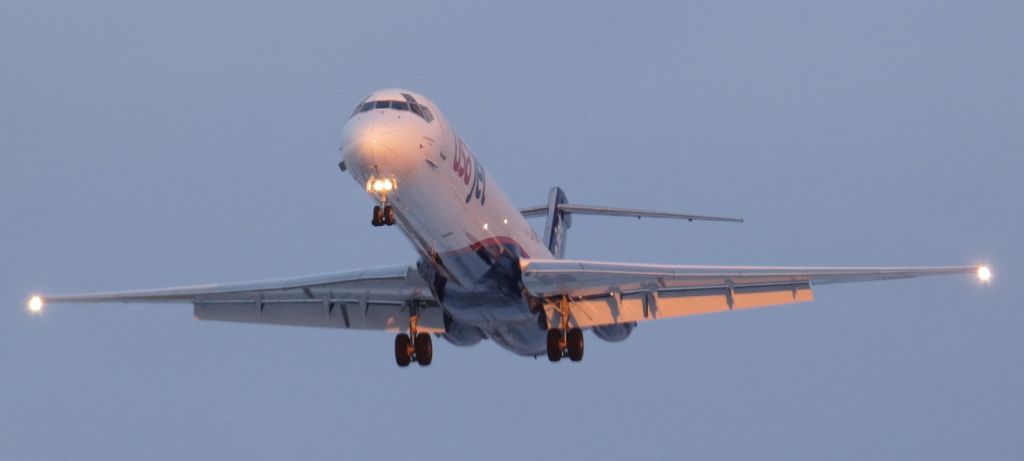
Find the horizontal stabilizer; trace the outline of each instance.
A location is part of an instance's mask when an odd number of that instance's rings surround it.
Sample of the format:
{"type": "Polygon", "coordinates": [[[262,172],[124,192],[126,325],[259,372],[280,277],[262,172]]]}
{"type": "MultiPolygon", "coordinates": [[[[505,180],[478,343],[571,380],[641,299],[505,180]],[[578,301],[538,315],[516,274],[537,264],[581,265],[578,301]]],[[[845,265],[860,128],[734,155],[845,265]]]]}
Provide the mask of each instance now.
{"type": "MultiPolygon", "coordinates": [[[[614,216],[644,218],[659,218],[709,221],[732,222],[743,222],[743,219],[737,218],[710,216],[681,213],[623,208],[606,207],[565,203],[557,205],[560,212],[568,214],[614,216]]],[[[548,212],[548,206],[538,206],[521,209],[521,213],[525,218],[533,217],[546,216],[548,212]]]]}

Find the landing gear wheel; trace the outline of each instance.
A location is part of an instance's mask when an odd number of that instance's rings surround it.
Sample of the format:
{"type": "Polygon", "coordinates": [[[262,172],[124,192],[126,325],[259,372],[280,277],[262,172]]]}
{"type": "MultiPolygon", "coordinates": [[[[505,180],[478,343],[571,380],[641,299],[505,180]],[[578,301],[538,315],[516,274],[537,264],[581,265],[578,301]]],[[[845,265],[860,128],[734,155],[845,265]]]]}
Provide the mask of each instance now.
{"type": "Polygon", "coordinates": [[[373,226],[378,227],[384,225],[384,216],[382,208],[379,206],[374,206],[373,211],[371,223],[373,226]]]}
{"type": "Polygon", "coordinates": [[[420,366],[427,366],[431,364],[432,358],[432,341],[430,335],[427,333],[418,333],[415,338],[415,343],[414,347],[416,360],[420,366]]]}
{"type": "Polygon", "coordinates": [[[566,339],[569,359],[577,363],[583,359],[584,351],[584,342],[583,331],[579,328],[571,328],[568,332],[566,339]]]}
{"type": "Polygon", "coordinates": [[[384,205],[382,216],[383,220],[383,224],[388,226],[392,226],[396,223],[393,208],[391,205],[384,205]]]}
{"type": "Polygon", "coordinates": [[[551,362],[559,362],[563,355],[562,342],[562,330],[555,328],[547,330],[547,353],[548,357],[551,362]]]}
{"type": "Polygon", "coordinates": [[[396,362],[399,367],[407,367],[411,362],[412,357],[410,353],[410,345],[411,341],[409,336],[404,333],[396,335],[395,346],[395,356],[396,362]]]}

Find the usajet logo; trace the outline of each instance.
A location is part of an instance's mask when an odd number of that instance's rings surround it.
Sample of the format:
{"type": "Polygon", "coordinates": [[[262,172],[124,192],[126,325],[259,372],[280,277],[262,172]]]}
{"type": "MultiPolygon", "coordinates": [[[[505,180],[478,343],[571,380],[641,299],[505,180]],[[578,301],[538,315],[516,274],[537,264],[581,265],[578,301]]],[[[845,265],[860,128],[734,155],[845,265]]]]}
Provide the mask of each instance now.
{"type": "Polygon", "coordinates": [[[482,166],[473,159],[461,138],[457,138],[456,149],[453,160],[453,170],[457,176],[462,179],[464,184],[470,187],[465,199],[467,204],[474,199],[478,200],[482,206],[485,202],[486,198],[485,191],[486,185],[485,176],[485,172],[482,166]]]}

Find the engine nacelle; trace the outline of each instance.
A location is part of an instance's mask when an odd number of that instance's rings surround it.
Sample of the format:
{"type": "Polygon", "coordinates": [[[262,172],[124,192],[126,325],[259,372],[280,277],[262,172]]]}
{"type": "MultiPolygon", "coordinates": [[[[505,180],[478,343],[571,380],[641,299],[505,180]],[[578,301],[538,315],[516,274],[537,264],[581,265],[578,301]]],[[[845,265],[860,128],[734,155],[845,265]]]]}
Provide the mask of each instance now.
{"type": "Polygon", "coordinates": [[[473,326],[451,321],[447,326],[447,332],[441,336],[452,344],[463,347],[472,346],[487,338],[486,334],[480,329],[473,326]]]}
{"type": "Polygon", "coordinates": [[[592,330],[597,337],[605,341],[612,342],[620,342],[625,340],[631,333],[636,326],[636,322],[624,324],[600,326],[598,327],[593,327],[592,330]]]}

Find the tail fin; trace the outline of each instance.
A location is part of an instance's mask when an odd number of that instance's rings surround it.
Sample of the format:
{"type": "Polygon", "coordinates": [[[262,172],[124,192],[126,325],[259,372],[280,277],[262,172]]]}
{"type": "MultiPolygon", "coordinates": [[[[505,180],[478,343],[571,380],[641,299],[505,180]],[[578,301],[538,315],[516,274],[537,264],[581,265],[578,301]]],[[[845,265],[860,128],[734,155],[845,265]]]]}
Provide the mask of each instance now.
{"type": "Polygon", "coordinates": [[[565,193],[561,188],[556,186],[550,189],[549,193],[547,209],[547,221],[545,227],[544,242],[555,257],[561,259],[565,257],[566,245],[567,231],[571,226],[571,216],[560,208],[563,205],[568,203],[565,193]]]}

